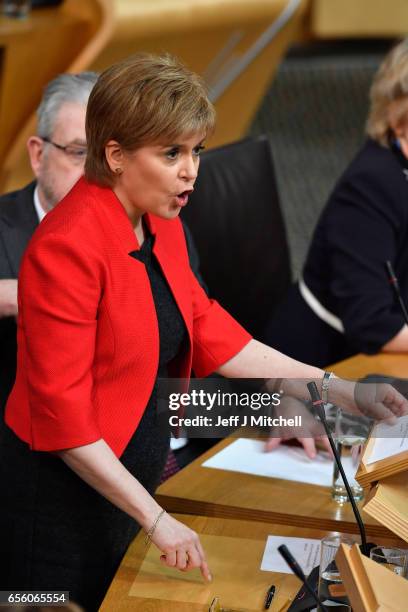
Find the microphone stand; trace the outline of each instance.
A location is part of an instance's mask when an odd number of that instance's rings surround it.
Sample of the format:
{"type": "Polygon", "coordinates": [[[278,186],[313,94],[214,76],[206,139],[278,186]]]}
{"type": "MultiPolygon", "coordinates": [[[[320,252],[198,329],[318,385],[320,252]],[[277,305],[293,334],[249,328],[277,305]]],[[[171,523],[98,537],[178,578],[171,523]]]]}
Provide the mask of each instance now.
{"type": "Polygon", "coordinates": [[[369,556],[369,547],[367,544],[365,529],[356,503],[344,470],[335,444],[333,439],[325,417],[324,407],[324,403],[320,396],[315,382],[310,382],[307,385],[312,401],[313,406],[316,408],[319,418],[322,423],[329,441],[336,463],[342,477],[347,493],[347,494],[352,506],[353,512],[359,528],[361,539],[361,551],[365,556],[369,556]]]}
{"type": "Polygon", "coordinates": [[[404,319],[406,324],[408,324],[408,314],[402,295],[400,291],[398,279],[395,274],[391,261],[387,260],[385,263],[388,275],[389,281],[393,287],[401,309],[404,319]]]}
{"type": "Polygon", "coordinates": [[[303,571],[300,566],[296,560],[290,552],[286,545],[280,545],[277,549],[288,565],[294,574],[300,579],[303,584],[305,588],[312,597],[317,604],[321,612],[328,612],[327,608],[321,601],[314,591],[310,586],[307,581],[303,571]]]}

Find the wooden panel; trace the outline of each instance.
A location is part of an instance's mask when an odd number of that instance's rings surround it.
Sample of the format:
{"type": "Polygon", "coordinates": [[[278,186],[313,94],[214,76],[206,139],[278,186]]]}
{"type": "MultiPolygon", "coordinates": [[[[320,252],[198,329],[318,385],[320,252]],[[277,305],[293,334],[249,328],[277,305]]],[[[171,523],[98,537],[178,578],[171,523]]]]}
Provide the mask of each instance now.
{"type": "MultiPolygon", "coordinates": [[[[158,0],[152,2],[145,0],[66,0],[61,8],[70,18],[94,24],[100,22],[99,36],[94,36],[95,47],[86,46],[88,55],[80,54],[78,62],[57,70],[77,71],[87,68],[99,71],[137,51],[144,50],[155,52],[167,51],[178,56],[194,70],[204,75],[211,87],[232,63],[241,58],[264,31],[277,19],[288,4],[287,0],[254,0],[250,3],[245,0],[158,0]],[[216,57],[218,62],[218,70],[214,70],[213,61],[216,57]],[[112,35],[108,44],[104,47],[112,31],[112,35]],[[99,5],[99,16],[95,14],[99,5]]],[[[310,0],[299,0],[299,5],[293,16],[273,41],[217,101],[216,105],[218,116],[217,127],[209,145],[214,146],[238,139],[245,134],[281,59],[290,43],[304,30],[304,21],[310,0]]],[[[34,117],[28,120],[7,157],[7,161],[3,168],[3,190],[10,190],[21,186],[31,175],[25,151],[25,140],[35,127],[34,117]]],[[[41,93],[37,89],[34,95],[37,102],[41,93]]],[[[36,103],[31,103],[31,110],[35,109],[36,103]]],[[[47,73],[47,79],[55,75],[47,73]]],[[[16,27],[27,28],[19,23],[16,27]]],[[[44,49],[41,56],[48,55],[44,49]]]]}
{"type": "Polygon", "coordinates": [[[2,85],[0,92],[0,128],[2,135],[0,143],[0,159],[4,158],[21,126],[29,117],[39,102],[44,84],[60,72],[65,70],[67,63],[67,56],[73,58],[80,50],[89,36],[89,23],[69,15],[61,14],[57,20],[52,9],[36,11],[24,25],[25,29],[15,28],[13,21],[7,29],[5,21],[11,22],[3,17],[0,23],[0,44],[4,45],[5,52],[2,85]]]}
{"type": "Polygon", "coordinates": [[[312,36],[323,38],[350,37],[390,37],[405,36],[408,30],[408,2],[404,0],[312,0],[311,27],[312,36]]]}
{"type": "MultiPolygon", "coordinates": [[[[210,77],[208,70],[215,57],[219,58],[221,72],[243,55],[272,22],[276,20],[287,5],[287,0],[255,0],[249,4],[246,0],[180,0],[174,2],[159,0],[153,3],[144,1],[118,0],[116,6],[115,30],[110,41],[93,65],[93,69],[100,70],[125,57],[140,50],[155,52],[167,51],[178,56],[195,71],[206,76],[210,86],[214,83],[214,73],[210,77]]],[[[281,59],[290,43],[298,37],[299,31],[303,31],[303,22],[309,0],[300,0],[299,7],[292,18],[275,39],[228,89],[216,103],[218,118],[216,131],[210,143],[213,147],[238,139],[245,134],[281,59]]]]}
{"type": "Polygon", "coordinates": [[[116,20],[115,35],[121,38],[130,37],[146,37],[159,34],[166,35],[172,32],[208,30],[221,27],[235,27],[261,21],[267,22],[275,19],[277,14],[288,4],[287,0],[232,0],[154,0],[116,0],[116,20]]]}
{"type": "Polygon", "coordinates": [[[13,183],[13,173],[21,179],[21,166],[26,175],[27,159],[24,142],[35,129],[35,110],[40,100],[44,85],[61,72],[77,72],[86,69],[108,39],[112,25],[111,13],[112,0],[66,0],[61,6],[52,8],[33,10],[27,19],[19,21],[0,16],[0,42],[4,55],[0,93],[0,128],[2,135],[0,143],[0,185],[3,191],[22,186],[22,182],[13,183]]]}

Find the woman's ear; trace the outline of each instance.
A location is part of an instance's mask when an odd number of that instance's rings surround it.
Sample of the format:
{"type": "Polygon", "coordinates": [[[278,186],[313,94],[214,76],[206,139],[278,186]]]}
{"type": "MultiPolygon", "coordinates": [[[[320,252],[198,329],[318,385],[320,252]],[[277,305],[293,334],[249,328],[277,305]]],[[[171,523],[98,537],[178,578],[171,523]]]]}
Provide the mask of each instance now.
{"type": "Polygon", "coordinates": [[[118,142],[111,139],[105,146],[105,154],[107,162],[112,172],[116,174],[121,174],[123,170],[124,154],[122,148],[118,142]]]}

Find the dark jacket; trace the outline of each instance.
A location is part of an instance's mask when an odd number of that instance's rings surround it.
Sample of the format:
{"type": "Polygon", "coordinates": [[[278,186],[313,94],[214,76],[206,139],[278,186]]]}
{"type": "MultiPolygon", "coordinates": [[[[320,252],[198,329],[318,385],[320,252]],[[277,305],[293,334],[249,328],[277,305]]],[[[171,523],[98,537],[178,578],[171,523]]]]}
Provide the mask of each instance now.
{"type": "MultiPolygon", "coordinates": [[[[38,219],[33,202],[35,183],[31,183],[23,189],[3,195],[0,199],[0,279],[17,279],[22,255],[38,223],[38,219]]],[[[0,407],[4,406],[5,402],[14,382],[16,369],[16,325],[14,317],[2,317],[0,321],[0,407]]]]}
{"type": "Polygon", "coordinates": [[[292,288],[289,298],[276,314],[267,331],[268,343],[296,358],[320,366],[325,366],[360,352],[371,354],[377,352],[402,329],[404,320],[386,273],[385,261],[390,260],[398,277],[404,299],[408,302],[408,163],[397,148],[388,149],[369,139],[341,177],[323,211],[316,227],[303,272],[304,283],[322,306],[340,321],[344,331],[338,331],[315,314],[303,297],[297,285],[292,288]]]}

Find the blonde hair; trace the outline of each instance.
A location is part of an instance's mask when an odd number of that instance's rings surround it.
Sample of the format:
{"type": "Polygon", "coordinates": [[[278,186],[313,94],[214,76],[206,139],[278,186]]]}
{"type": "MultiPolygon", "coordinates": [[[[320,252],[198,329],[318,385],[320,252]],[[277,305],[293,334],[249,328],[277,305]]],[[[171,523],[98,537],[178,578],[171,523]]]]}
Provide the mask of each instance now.
{"type": "Polygon", "coordinates": [[[388,53],[379,68],[374,78],[370,91],[370,109],[366,127],[366,131],[369,136],[384,146],[388,146],[394,135],[390,120],[392,114],[394,126],[400,123],[407,117],[408,107],[408,38],[405,38],[388,53]]]}
{"type": "Polygon", "coordinates": [[[85,165],[85,175],[88,180],[107,186],[114,185],[114,175],[107,162],[105,154],[105,146],[111,140],[117,141],[125,151],[132,151],[144,145],[165,141],[171,143],[181,135],[198,133],[206,135],[213,130],[215,122],[215,110],[208,98],[204,84],[200,77],[188,69],[177,59],[169,55],[157,56],[145,53],[139,53],[112,66],[102,73],[92,91],[88,102],[86,118],[87,157],[85,165]]]}

